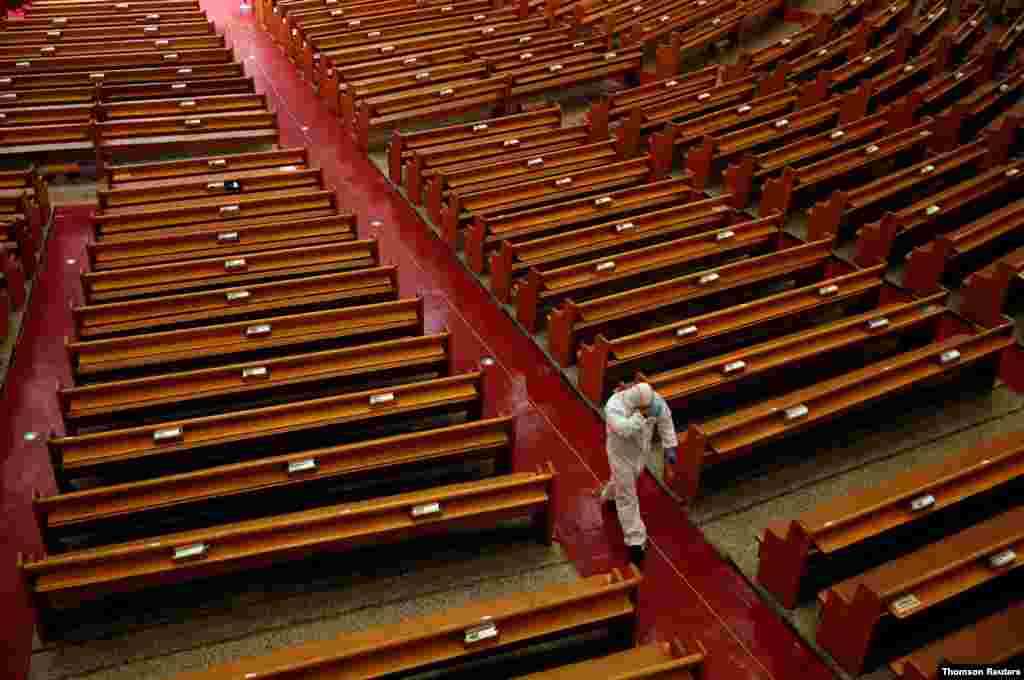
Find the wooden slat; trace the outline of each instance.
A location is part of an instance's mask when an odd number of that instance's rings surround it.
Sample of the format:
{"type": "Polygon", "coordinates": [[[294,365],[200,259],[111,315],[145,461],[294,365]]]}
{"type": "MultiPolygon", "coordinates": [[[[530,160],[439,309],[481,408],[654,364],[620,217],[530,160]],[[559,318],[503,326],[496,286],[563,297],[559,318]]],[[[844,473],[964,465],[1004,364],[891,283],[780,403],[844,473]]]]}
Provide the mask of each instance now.
{"type": "Polygon", "coordinates": [[[229,172],[294,165],[299,166],[309,166],[308,156],[306,147],[295,147],[270,151],[242,153],[223,156],[213,156],[197,157],[184,160],[118,165],[113,165],[108,168],[109,180],[112,188],[138,181],[145,181],[201,175],[218,172],[229,172]]]}

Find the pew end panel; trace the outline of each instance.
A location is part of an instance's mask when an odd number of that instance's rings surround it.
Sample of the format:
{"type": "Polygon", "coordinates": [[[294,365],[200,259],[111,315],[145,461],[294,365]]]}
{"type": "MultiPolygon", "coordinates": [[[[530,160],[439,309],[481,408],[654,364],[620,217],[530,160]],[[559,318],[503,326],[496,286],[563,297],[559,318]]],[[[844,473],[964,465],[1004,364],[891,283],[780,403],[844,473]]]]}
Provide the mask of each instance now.
{"type": "Polygon", "coordinates": [[[800,592],[800,585],[805,573],[807,561],[813,547],[813,541],[811,536],[797,520],[793,522],[770,525],[766,527],[759,545],[759,555],[757,581],[777,599],[784,608],[791,609],[797,605],[800,592]]]}

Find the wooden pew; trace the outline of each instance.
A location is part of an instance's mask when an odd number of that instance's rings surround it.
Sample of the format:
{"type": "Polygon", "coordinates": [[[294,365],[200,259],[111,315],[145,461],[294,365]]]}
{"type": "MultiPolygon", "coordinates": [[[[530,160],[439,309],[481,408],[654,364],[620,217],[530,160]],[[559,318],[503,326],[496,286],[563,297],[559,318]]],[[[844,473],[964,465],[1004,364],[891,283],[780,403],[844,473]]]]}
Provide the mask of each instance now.
{"type": "Polygon", "coordinates": [[[732,131],[704,137],[699,144],[686,153],[684,166],[694,176],[694,183],[697,188],[704,189],[715,175],[716,165],[734,159],[743,154],[783,145],[803,136],[809,136],[824,129],[848,124],[864,117],[868,112],[869,92],[865,87],[845,96],[838,96],[817,104],[798,109],[784,116],[751,124],[732,131]]]}
{"type": "Polygon", "coordinates": [[[394,14],[376,15],[359,20],[359,26],[348,26],[345,20],[327,26],[302,28],[299,35],[293,37],[293,43],[301,39],[301,47],[296,55],[299,66],[310,80],[314,80],[316,64],[322,60],[324,54],[353,47],[376,45],[384,41],[393,42],[430,35],[439,35],[462,30],[484,30],[490,28],[497,30],[508,22],[513,21],[518,13],[516,8],[501,9],[485,13],[439,12],[444,7],[457,7],[457,5],[445,5],[435,9],[427,8],[409,12],[407,21],[394,14]]]}
{"type": "Polygon", "coordinates": [[[159,2],[144,1],[132,2],[120,2],[112,4],[73,2],[36,2],[31,9],[31,16],[35,18],[52,17],[107,16],[113,18],[122,13],[129,14],[145,12],[160,12],[158,13],[189,11],[198,11],[201,5],[195,0],[166,0],[159,2]]]}
{"type": "Polygon", "coordinates": [[[1024,602],[1018,601],[1009,605],[1005,610],[989,616],[890,663],[889,667],[900,680],[939,680],[939,663],[976,664],[1003,664],[1024,653],[1024,643],[1019,634],[1024,622],[1024,602]]]}
{"type": "Polygon", "coordinates": [[[85,55],[62,57],[44,57],[0,59],[0,75],[9,76],[61,73],[77,71],[105,73],[114,69],[160,67],[174,66],[178,68],[202,65],[221,64],[233,61],[232,49],[224,47],[175,51],[158,50],[155,46],[152,51],[131,53],[111,52],[100,55],[85,55]]]}
{"type": "Polygon", "coordinates": [[[693,274],[689,274],[629,291],[596,298],[579,303],[569,300],[553,311],[548,319],[550,350],[560,365],[567,366],[573,361],[580,343],[593,341],[597,334],[606,333],[613,327],[622,328],[628,333],[656,312],[682,308],[692,310],[699,304],[706,305],[721,299],[727,291],[732,305],[752,290],[774,281],[789,280],[806,283],[823,278],[830,278],[838,265],[831,254],[832,240],[825,240],[792,248],[693,274]]]}
{"type": "Polygon", "coordinates": [[[430,208],[434,215],[439,209],[436,200],[436,189],[431,186],[437,174],[475,164],[484,164],[504,160],[530,160],[540,155],[578,148],[589,143],[597,143],[604,140],[594,139],[591,132],[584,126],[574,126],[567,128],[524,130],[470,141],[436,145],[421,149],[412,155],[406,166],[405,185],[407,197],[415,203],[420,203],[425,192],[429,203],[436,201],[430,208]]]}
{"type": "MultiPolygon", "coordinates": [[[[177,677],[176,680],[207,680],[240,677],[247,672],[265,673],[268,679],[279,679],[298,674],[313,678],[325,678],[341,667],[359,677],[384,677],[389,674],[435,667],[446,671],[460,669],[468,660],[478,660],[487,673],[496,664],[507,664],[513,651],[521,655],[514,663],[524,665],[530,660],[526,654],[531,646],[547,640],[558,646],[559,640],[589,630],[597,631],[597,645],[626,650],[633,646],[635,619],[635,594],[642,578],[638,569],[631,564],[624,573],[599,574],[531,593],[525,593],[487,602],[472,603],[456,609],[365,632],[343,635],[332,640],[283,649],[270,655],[240,661],[177,677]]],[[[628,674],[622,678],[654,677],[647,671],[639,676],[628,674]]],[[[546,667],[558,662],[548,659],[546,667]]],[[[669,674],[666,678],[687,677],[669,674]]]]}
{"type": "Polygon", "coordinates": [[[835,26],[833,18],[826,14],[820,14],[812,24],[806,26],[796,33],[751,53],[742,53],[736,62],[740,69],[732,68],[731,73],[774,70],[784,62],[793,60],[814,49],[826,44],[835,26]]]}
{"type": "Polygon", "coordinates": [[[1010,294],[1020,289],[1021,281],[1024,281],[1024,246],[1003,257],[990,265],[968,277],[963,290],[964,300],[962,308],[964,314],[976,322],[989,327],[999,323],[1003,320],[1002,312],[1008,301],[1016,298],[1010,294]]]}
{"type": "Polygon", "coordinates": [[[587,170],[621,161],[613,139],[601,142],[551,150],[527,150],[477,159],[468,162],[435,167],[426,180],[426,206],[428,214],[435,223],[441,223],[443,207],[451,200],[452,191],[463,194],[481,191],[504,184],[587,170]]]}
{"type": "Polygon", "coordinates": [[[169,147],[178,152],[184,149],[198,149],[206,152],[227,149],[250,149],[255,146],[276,144],[279,136],[277,115],[268,111],[240,112],[205,114],[198,116],[170,116],[163,118],[117,120],[98,122],[93,126],[98,167],[103,168],[108,163],[126,159],[146,159],[166,153],[169,147]]]}
{"type": "Polygon", "coordinates": [[[205,199],[195,199],[162,205],[148,204],[113,209],[94,215],[93,221],[97,241],[113,236],[126,235],[141,236],[152,230],[180,226],[206,224],[222,224],[227,228],[245,225],[248,220],[312,210],[330,210],[337,213],[337,200],[334,192],[323,190],[313,190],[300,188],[269,191],[251,194],[213,196],[205,199]]]}
{"type": "Polygon", "coordinates": [[[970,94],[958,101],[943,113],[948,116],[951,130],[958,130],[960,135],[954,138],[957,143],[966,142],[974,138],[992,123],[1000,119],[1019,98],[1024,87],[1024,68],[997,79],[981,84],[970,94]]]}
{"type": "Polygon", "coordinates": [[[914,107],[913,102],[908,102],[906,107],[894,106],[883,110],[876,114],[862,118],[833,130],[800,140],[776,149],[756,154],[746,154],[736,163],[730,165],[723,173],[726,187],[735,200],[735,207],[744,208],[749,204],[758,184],[794,165],[807,165],[829,157],[833,154],[864,144],[886,134],[893,134],[913,125],[914,107]]]}
{"type": "Polygon", "coordinates": [[[781,65],[787,80],[794,81],[804,81],[816,78],[819,71],[859,57],[867,51],[875,34],[875,27],[868,22],[864,21],[829,41],[781,65]]]}
{"type": "Polygon", "coordinates": [[[836,320],[713,356],[678,368],[651,373],[640,373],[637,379],[648,383],[673,406],[690,415],[695,415],[710,406],[713,400],[721,400],[740,391],[754,390],[759,394],[767,391],[766,385],[800,371],[822,366],[824,362],[861,353],[871,357],[871,349],[887,345],[934,330],[943,312],[946,293],[942,292],[921,300],[908,297],[850,317],[843,317],[836,320]]]}
{"type": "Polygon", "coordinates": [[[241,77],[245,75],[243,66],[239,63],[226,62],[182,67],[177,66],[138,68],[119,68],[97,71],[82,71],[60,72],[25,75],[17,74],[0,78],[0,85],[7,89],[23,92],[30,90],[46,90],[80,88],[96,88],[98,84],[111,85],[138,83],[175,82],[184,80],[193,81],[241,77]]]}
{"type": "Polygon", "coordinates": [[[842,582],[821,593],[822,613],[816,639],[847,672],[858,673],[878,642],[872,640],[872,632],[881,625],[889,624],[892,629],[914,625],[934,607],[958,597],[968,597],[974,588],[1000,581],[1008,584],[1023,561],[1017,558],[1024,546],[1024,507],[1017,507],[915,552],[842,582]],[[992,563],[996,558],[1005,555],[1009,563],[992,563]]]}
{"type": "MultiPolygon", "coordinates": [[[[1003,351],[1013,344],[1012,323],[988,330],[979,329],[949,312],[942,322],[937,339],[930,344],[798,390],[741,409],[732,414],[701,422],[692,422],[681,444],[674,489],[685,499],[693,499],[698,493],[703,468],[757,453],[758,448],[903,391],[957,379],[969,379],[977,384],[994,382],[1003,351]]],[[[851,673],[855,671],[841,662],[851,673]]]]}
{"type": "Polygon", "coordinates": [[[201,417],[159,422],[151,425],[69,436],[50,438],[48,442],[52,462],[60,480],[59,489],[68,490],[70,480],[93,476],[142,477],[152,474],[162,461],[175,471],[207,467],[220,458],[238,459],[257,456],[269,446],[308,448],[318,433],[333,433],[344,425],[346,430],[341,439],[361,438],[361,429],[396,422],[407,428],[425,418],[436,420],[437,416],[452,413],[467,413],[467,420],[479,420],[482,406],[482,373],[467,373],[456,376],[388,386],[360,392],[351,392],[313,399],[294,401],[201,417]],[[291,446],[283,439],[293,439],[291,446]]]}
{"type": "Polygon", "coordinates": [[[331,243],[299,249],[280,249],[251,252],[242,257],[226,259],[222,257],[171,262],[158,265],[120,268],[82,274],[83,290],[87,304],[107,303],[149,296],[215,290],[220,294],[228,287],[321,274],[334,273],[380,266],[380,258],[377,240],[343,240],[331,243]]]}
{"type": "Polygon", "coordinates": [[[787,167],[779,178],[766,178],[760,206],[761,211],[775,211],[787,215],[797,199],[805,197],[813,190],[821,190],[824,186],[836,187],[850,182],[869,168],[888,160],[910,157],[920,157],[931,148],[934,127],[932,119],[926,118],[920,124],[881,138],[869,144],[836,153],[822,160],[807,164],[787,167]]]}
{"type": "Polygon", "coordinates": [[[290,166],[309,167],[308,150],[304,147],[293,147],[269,151],[242,153],[223,156],[204,156],[180,160],[117,165],[108,166],[108,182],[112,190],[132,183],[175,178],[184,178],[219,173],[290,166]]]}
{"type": "MultiPolygon", "coordinates": [[[[484,137],[501,136],[508,139],[527,130],[538,129],[556,130],[562,128],[562,114],[560,106],[554,105],[530,112],[494,118],[487,120],[414,132],[393,131],[388,147],[388,159],[389,177],[393,184],[401,185],[412,161],[421,153],[431,147],[455,145],[484,137]]],[[[410,196],[419,196],[415,191],[409,191],[410,196]]]]}
{"type": "Polygon", "coordinates": [[[329,111],[336,113],[340,112],[341,96],[344,84],[407,73],[415,74],[419,72],[462,63],[470,59],[469,51],[463,46],[428,51],[406,56],[384,58],[329,68],[319,74],[319,80],[316,85],[319,96],[324,100],[329,111]]]}
{"type": "Polygon", "coordinates": [[[392,384],[397,379],[420,376],[446,377],[451,375],[450,334],[443,333],[406,337],[302,354],[294,354],[237,364],[224,364],[209,368],[63,388],[57,392],[67,433],[77,433],[86,427],[126,427],[173,418],[177,414],[214,415],[227,409],[234,410],[273,403],[281,398],[325,396],[340,389],[365,388],[369,383],[392,384]]]}
{"type": "Polygon", "coordinates": [[[495,111],[501,110],[508,98],[509,84],[506,77],[460,80],[446,83],[440,87],[412,88],[401,92],[370,97],[359,101],[356,106],[352,135],[358,148],[364,150],[369,148],[371,131],[416,121],[488,107],[495,111]]]}
{"type": "Polygon", "coordinates": [[[1005,161],[1005,151],[989,147],[989,141],[985,140],[958,147],[951,151],[933,156],[862,185],[845,190],[836,191],[827,199],[811,208],[808,214],[808,238],[823,238],[826,234],[847,235],[853,230],[847,226],[877,219],[885,212],[885,206],[900,205],[912,196],[933,190],[976,174],[1005,161]]]}
{"type": "Polygon", "coordinates": [[[952,229],[973,211],[986,210],[995,201],[1000,201],[1012,195],[1024,175],[1024,160],[992,168],[972,178],[916,202],[894,213],[886,213],[881,220],[864,226],[859,235],[855,260],[863,266],[887,261],[891,258],[906,253],[914,246],[935,236],[940,229],[952,229]]]}
{"type": "Polygon", "coordinates": [[[215,178],[208,175],[180,179],[133,183],[130,187],[98,191],[98,203],[100,210],[105,211],[120,207],[175,200],[183,200],[220,194],[256,193],[262,191],[307,187],[321,188],[324,184],[321,169],[300,169],[296,166],[283,166],[278,168],[238,171],[229,175],[221,174],[215,178]]]}
{"type": "Polygon", "coordinates": [[[795,112],[802,108],[813,106],[821,101],[824,95],[818,88],[808,88],[799,93],[795,86],[776,93],[750,100],[734,108],[723,109],[685,122],[667,124],[662,131],[651,135],[651,147],[659,172],[668,171],[674,164],[677,149],[688,149],[709,136],[719,136],[735,130],[752,126],[761,122],[784,118],[792,118],[795,112]]]}
{"type": "Polygon", "coordinates": [[[693,233],[695,229],[706,230],[721,228],[743,221],[737,213],[728,206],[727,197],[721,197],[685,203],[669,208],[635,215],[626,223],[617,221],[570,229],[532,239],[502,241],[498,252],[491,257],[490,286],[496,298],[506,304],[512,301],[514,291],[531,268],[552,269],[585,258],[603,254],[609,256],[626,248],[666,242],[684,234],[693,233]]]}
{"type": "Polygon", "coordinates": [[[533,65],[502,72],[510,81],[509,96],[513,98],[524,98],[609,78],[624,77],[628,80],[638,80],[642,69],[643,49],[630,50],[610,51],[600,55],[592,55],[586,54],[570,58],[561,58],[547,63],[533,65]]]}
{"type": "Polygon", "coordinates": [[[844,91],[856,86],[861,82],[880,71],[906,64],[913,43],[913,33],[909,27],[903,27],[896,35],[880,44],[875,48],[831,70],[820,72],[818,77],[826,80],[832,92],[844,91]]]}
{"type": "Polygon", "coordinates": [[[721,84],[723,78],[720,67],[716,65],[688,73],[685,78],[681,78],[675,73],[622,91],[611,93],[592,102],[589,115],[589,123],[595,130],[595,135],[606,136],[609,122],[621,119],[630,114],[635,107],[650,106],[686,95],[706,91],[721,84]]]}
{"type": "MultiPolygon", "coordinates": [[[[0,110],[0,126],[4,127],[25,128],[47,125],[66,125],[75,126],[84,132],[92,122],[94,109],[93,104],[87,99],[83,98],[83,103],[75,105],[62,104],[58,106],[44,106],[22,101],[16,103],[25,105],[0,110]]],[[[23,93],[12,93],[19,97],[23,93]]],[[[4,97],[0,95],[0,101],[4,97]]]]}
{"type": "Polygon", "coordinates": [[[62,160],[81,159],[90,159],[94,154],[92,123],[87,122],[31,125],[0,127],[0,158],[13,159],[27,164],[34,161],[45,162],[58,158],[62,160]]]}
{"type": "Polygon", "coordinates": [[[199,368],[233,355],[232,361],[243,361],[258,351],[264,357],[272,350],[279,354],[283,348],[293,348],[317,344],[340,344],[402,336],[422,330],[422,316],[419,299],[409,298],[390,302],[290,315],[266,317],[258,320],[100,340],[66,342],[66,348],[73,373],[79,382],[95,381],[95,377],[116,373],[122,377],[199,368]]]}
{"type": "MultiPolygon", "coordinates": [[[[493,461],[495,475],[508,474],[512,469],[515,435],[513,417],[501,417],[341,445],[311,449],[284,455],[269,455],[253,460],[135,482],[129,482],[33,499],[33,509],[49,553],[61,552],[62,542],[68,538],[99,532],[115,536],[143,530],[153,519],[164,520],[170,515],[183,516],[204,504],[258,501],[269,509],[275,506],[288,510],[290,494],[316,488],[328,480],[340,482],[365,479],[368,474],[386,481],[403,472],[422,469],[425,465],[442,466],[448,464],[493,461]]],[[[106,537],[99,540],[105,543],[116,542],[106,537]]]]}
{"type": "Polygon", "coordinates": [[[182,23],[206,20],[206,11],[200,8],[170,11],[151,12],[137,8],[131,11],[119,10],[115,15],[98,12],[91,14],[80,14],[69,16],[33,16],[11,17],[7,20],[4,31],[13,32],[41,30],[63,30],[71,28],[106,27],[117,25],[141,25],[169,23],[182,23]]]}
{"type": "Polygon", "coordinates": [[[907,259],[903,274],[904,285],[920,293],[937,289],[945,281],[958,282],[973,268],[972,264],[991,256],[995,252],[1008,246],[1020,245],[1024,236],[1024,201],[1015,201],[1005,207],[992,212],[949,233],[941,235],[933,241],[913,249],[907,259]]]}
{"type": "Polygon", "coordinates": [[[373,77],[368,79],[343,82],[339,85],[337,95],[337,109],[342,125],[347,126],[352,124],[358,102],[369,97],[395,93],[416,87],[439,86],[449,82],[475,78],[486,78],[489,74],[487,66],[483,61],[472,61],[438,65],[427,69],[420,69],[373,77]]]}
{"type": "Polygon", "coordinates": [[[1021,466],[1024,462],[1024,436],[1017,433],[960,451],[937,464],[916,467],[878,486],[842,496],[822,504],[792,520],[776,522],[766,527],[759,549],[758,581],[786,608],[794,607],[808,590],[817,591],[840,560],[849,560],[856,554],[860,565],[866,558],[873,567],[892,558],[893,536],[905,537],[941,522],[953,513],[965,513],[999,491],[1013,486],[1021,478],[1021,466]],[[871,557],[871,546],[878,548],[881,543],[889,547],[871,557]]]}
{"type": "MultiPolygon", "coordinates": [[[[628,291],[635,282],[648,284],[677,275],[684,271],[694,271],[793,245],[793,240],[781,232],[781,220],[774,216],[709,231],[702,212],[697,218],[696,223],[669,242],[621,251],[598,258],[559,267],[542,269],[537,265],[530,266],[526,278],[517,288],[515,298],[517,320],[532,334],[538,331],[546,312],[568,299],[581,303],[600,295],[610,295],[617,291],[628,291]]],[[[718,207],[725,209],[725,204],[719,203],[718,207]]]]}
{"type": "Polygon", "coordinates": [[[638,333],[609,338],[599,333],[591,344],[581,344],[577,356],[578,372],[577,385],[582,394],[595,404],[602,404],[617,384],[631,380],[643,367],[669,365],[676,359],[710,355],[722,346],[734,346],[750,333],[767,334],[786,328],[802,327],[818,318],[829,318],[837,310],[853,312],[885,304],[898,297],[893,286],[883,284],[884,266],[879,266],[829,278],[823,281],[750,301],[743,304],[655,327],[638,333]],[[824,296],[822,290],[835,292],[824,296]]]}
{"type": "Polygon", "coordinates": [[[688,177],[684,175],[680,178],[666,179],[607,193],[595,198],[579,198],[566,200],[550,205],[502,214],[484,214],[476,215],[466,234],[464,246],[467,262],[472,270],[480,273],[484,271],[485,258],[505,240],[526,240],[614,218],[626,218],[640,212],[696,200],[702,196],[693,189],[688,177]]]}
{"type": "MultiPolygon", "coordinates": [[[[163,37],[152,39],[124,39],[117,42],[116,53],[124,55],[130,54],[160,55],[175,50],[186,52],[196,50],[209,50],[226,47],[223,36],[207,35],[199,36],[163,37]]],[[[37,56],[49,58],[96,56],[110,52],[111,46],[109,41],[100,40],[95,42],[86,42],[64,43],[11,47],[0,44],[0,62],[8,60],[31,59],[37,56]]]]}
{"type": "Polygon", "coordinates": [[[597,677],[621,680],[640,680],[646,678],[656,678],[660,680],[691,680],[700,672],[700,668],[708,652],[697,639],[685,647],[677,638],[671,642],[655,643],[591,660],[563,666],[522,677],[518,680],[585,680],[597,677]]]}
{"type": "Polygon", "coordinates": [[[251,77],[230,77],[195,81],[187,80],[156,83],[132,83],[103,86],[97,89],[97,98],[100,104],[97,108],[97,119],[103,121],[124,118],[138,118],[237,110],[244,109],[240,104],[247,100],[240,96],[231,98],[226,95],[250,95],[249,100],[254,102],[260,95],[256,95],[254,82],[251,77]]]}
{"type": "Polygon", "coordinates": [[[57,29],[38,29],[0,32],[0,46],[22,46],[55,44],[101,42],[105,40],[122,40],[211,35],[215,34],[213,21],[190,21],[186,22],[139,24],[118,24],[102,27],[77,27],[57,29]]]}
{"type": "Polygon", "coordinates": [[[590,196],[640,184],[658,178],[652,170],[650,157],[646,155],[637,158],[607,165],[601,168],[589,169],[560,176],[520,182],[496,188],[464,193],[457,190],[450,193],[448,203],[442,207],[440,228],[442,239],[453,248],[459,243],[460,226],[472,222],[476,215],[512,212],[569,199],[590,196]]]}
{"type": "Polygon", "coordinates": [[[387,266],[296,278],[235,288],[150,297],[141,299],[71,307],[76,339],[86,340],[144,332],[149,333],[238,321],[275,315],[302,313],[358,304],[368,304],[398,299],[397,268],[387,266]]]}
{"type": "Polygon", "coordinates": [[[234,228],[227,231],[202,226],[173,228],[138,237],[111,238],[97,243],[85,243],[91,271],[128,267],[151,266],[184,260],[222,256],[234,259],[270,249],[297,249],[356,239],[355,217],[349,214],[339,213],[320,217],[301,217],[286,216],[270,219],[266,223],[234,228]]]}
{"type": "Polygon", "coordinates": [[[510,519],[529,518],[539,541],[551,542],[550,508],[555,474],[552,465],[535,472],[520,472],[467,483],[445,485],[431,489],[189,531],[175,533],[114,545],[76,551],[19,564],[44,620],[58,616],[57,612],[116,594],[205,577],[243,571],[254,566],[292,561],[316,554],[405,541],[415,537],[434,536],[457,529],[494,525],[510,519]],[[433,506],[444,511],[420,514],[433,506]]]}

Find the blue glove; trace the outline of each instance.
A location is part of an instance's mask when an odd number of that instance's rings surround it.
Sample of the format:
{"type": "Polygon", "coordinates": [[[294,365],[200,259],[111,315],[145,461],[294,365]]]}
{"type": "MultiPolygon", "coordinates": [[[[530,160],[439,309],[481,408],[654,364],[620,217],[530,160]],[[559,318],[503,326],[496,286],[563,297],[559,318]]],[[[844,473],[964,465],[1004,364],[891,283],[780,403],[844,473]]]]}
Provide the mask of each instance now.
{"type": "Polygon", "coordinates": [[[677,447],[671,447],[665,449],[666,458],[669,463],[673,465],[677,463],[677,447]]]}

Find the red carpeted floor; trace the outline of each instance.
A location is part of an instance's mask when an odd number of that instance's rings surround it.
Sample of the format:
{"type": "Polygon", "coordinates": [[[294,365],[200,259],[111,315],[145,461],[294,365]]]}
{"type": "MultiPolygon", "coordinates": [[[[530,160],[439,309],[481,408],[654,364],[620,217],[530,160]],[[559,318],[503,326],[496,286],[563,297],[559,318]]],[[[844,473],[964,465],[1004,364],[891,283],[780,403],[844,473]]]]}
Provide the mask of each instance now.
{"type": "MultiPolygon", "coordinates": [[[[577,397],[536,347],[512,323],[372,165],[355,148],[282,54],[230,0],[202,3],[219,28],[226,31],[240,59],[278,110],[285,145],[306,145],[343,204],[358,215],[362,235],[377,235],[385,259],[399,266],[402,294],[421,293],[426,301],[428,333],[446,326],[453,332],[456,370],[473,369],[484,356],[495,357],[499,369],[487,395],[490,412],[517,415],[517,468],[532,468],[544,461],[553,461],[559,474],[556,501],[558,509],[557,537],[583,575],[624,565],[626,556],[615,514],[601,510],[588,492],[607,476],[602,423],[577,397]]],[[[58,380],[68,380],[62,339],[70,330],[69,300],[78,296],[77,273],[82,267],[89,209],[60,209],[3,398],[3,418],[0,428],[3,457],[0,467],[5,527],[0,550],[0,588],[5,606],[0,625],[0,652],[6,660],[6,679],[25,677],[30,656],[32,613],[15,568],[15,552],[41,549],[29,502],[34,488],[48,494],[54,490],[45,443],[46,431],[60,427],[54,390],[58,380]],[[38,432],[35,440],[25,440],[25,432],[38,432]]],[[[815,680],[833,677],[826,667],[711,548],[681,510],[648,476],[640,484],[641,506],[652,538],[640,595],[640,628],[644,640],[699,637],[710,651],[705,676],[708,680],[789,679],[815,680]]]]}

